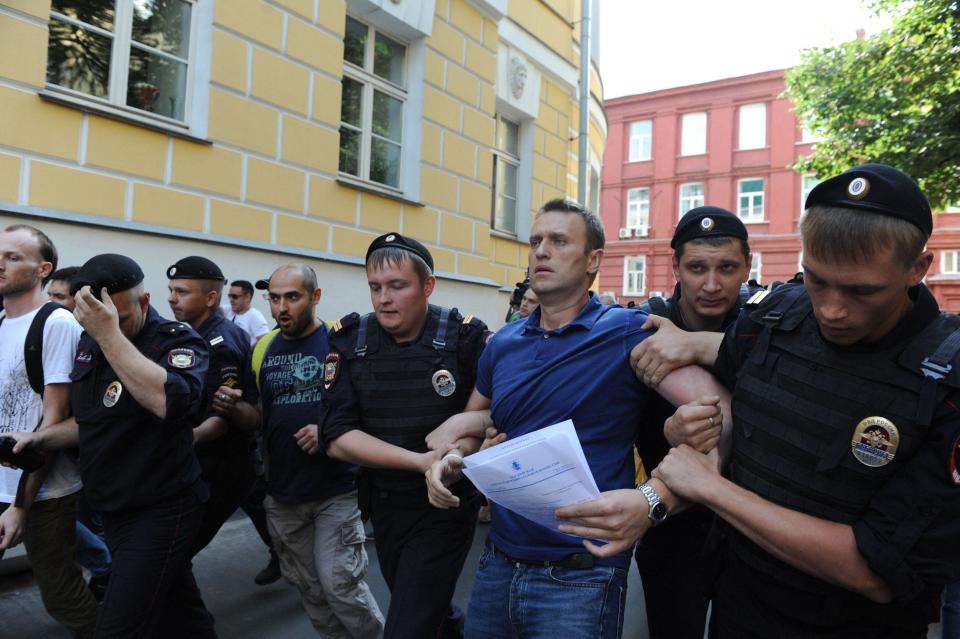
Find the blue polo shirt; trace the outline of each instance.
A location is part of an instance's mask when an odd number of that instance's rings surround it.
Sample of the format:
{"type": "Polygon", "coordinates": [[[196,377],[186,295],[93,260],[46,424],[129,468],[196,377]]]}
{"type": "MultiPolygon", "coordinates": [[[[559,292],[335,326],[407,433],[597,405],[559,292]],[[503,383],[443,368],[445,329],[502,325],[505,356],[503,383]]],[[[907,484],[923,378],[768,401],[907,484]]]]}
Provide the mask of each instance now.
{"type": "MultiPolygon", "coordinates": [[[[629,363],[629,355],[634,346],[652,333],[640,329],[648,316],[638,310],[604,305],[591,293],[589,301],[573,321],[557,330],[545,330],[540,327],[540,308],[536,309],[526,320],[512,323],[499,330],[487,346],[479,362],[476,390],[491,400],[492,416],[499,429],[514,438],[567,419],[573,420],[586,457],[600,491],[634,487],[635,473],[633,451],[640,415],[651,393],[637,378],[629,363]]],[[[557,560],[574,553],[585,552],[580,539],[539,525],[495,504],[490,539],[503,552],[518,559],[557,560]]],[[[612,558],[597,560],[601,564],[629,567],[630,553],[622,553],[612,558]]]]}

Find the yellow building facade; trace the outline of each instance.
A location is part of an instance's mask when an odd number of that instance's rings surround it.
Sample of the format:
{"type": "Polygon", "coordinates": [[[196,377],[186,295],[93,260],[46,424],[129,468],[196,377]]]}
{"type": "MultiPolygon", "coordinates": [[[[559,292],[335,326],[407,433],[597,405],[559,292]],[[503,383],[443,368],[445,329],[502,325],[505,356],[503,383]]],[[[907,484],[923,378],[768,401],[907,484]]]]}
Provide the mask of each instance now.
{"type": "MultiPolygon", "coordinates": [[[[288,261],[307,261],[317,270],[324,293],[319,313],[326,318],[370,309],[362,265],[368,242],[385,231],[397,231],[423,241],[431,249],[440,281],[433,300],[481,317],[494,327],[501,323],[509,292],[524,275],[530,218],[550,198],[576,194],[580,0],[53,0],[0,0],[0,223],[27,222],[48,231],[61,253],[61,265],[79,264],[98,252],[122,252],[141,262],[157,307],[165,311],[166,266],[194,253],[215,259],[230,279],[257,280],[288,261]]],[[[589,135],[591,182],[598,184],[606,130],[599,74],[592,68],[589,135]]]]}

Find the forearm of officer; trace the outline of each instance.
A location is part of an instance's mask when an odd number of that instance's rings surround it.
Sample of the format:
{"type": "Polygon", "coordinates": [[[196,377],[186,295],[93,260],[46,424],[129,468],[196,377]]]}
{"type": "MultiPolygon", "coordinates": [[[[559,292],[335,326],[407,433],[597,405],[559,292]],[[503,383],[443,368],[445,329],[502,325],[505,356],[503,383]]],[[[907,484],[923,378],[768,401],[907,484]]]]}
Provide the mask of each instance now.
{"type": "Polygon", "coordinates": [[[448,448],[462,438],[475,438],[482,442],[487,429],[494,426],[490,408],[490,400],[474,388],[463,411],[450,417],[425,437],[427,445],[431,450],[438,450],[448,448]]]}
{"type": "Polygon", "coordinates": [[[859,552],[852,526],[825,520],[776,505],[726,479],[719,478],[703,488],[703,502],[753,542],[779,559],[809,574],[857,593],[877,603],[887,603],[893,600],[893,593],[887,584],[871,570],[866,560],[859,552]]]}
{"type": "Polygon", "coordinates": [[[193,438],[194,444],[201,444],[215,440],[226,434],[229,429],[229,425],[223,417],[217,416],[211,416],[193,428],[193,438]]]}
{"type": "Polygon", "coordinates": [[[424,473],[432,460],[428,454],[420,454],[383,441],[359,430],[351,430],[327,443],[327,456],[371,468],[386,468],[424,473]]]}
{"type": "Polygon", "coordinates": [[[167,380],[167,371],[140,353],[133,344],[118,329],[98,343],[111,366],[118,376],[126,391],[130,392],[140,405],[157,417],[163,420],[166,416],[167,402],[165,387],[167,380]]]}
{"type": "Polygon", "coordinates": [[[234,404],[228,415],[230,425],[244,432],[253,432],[259,429],[261,425],[261,415],[259,409],[248,401],[240,401],[234,404]]]}

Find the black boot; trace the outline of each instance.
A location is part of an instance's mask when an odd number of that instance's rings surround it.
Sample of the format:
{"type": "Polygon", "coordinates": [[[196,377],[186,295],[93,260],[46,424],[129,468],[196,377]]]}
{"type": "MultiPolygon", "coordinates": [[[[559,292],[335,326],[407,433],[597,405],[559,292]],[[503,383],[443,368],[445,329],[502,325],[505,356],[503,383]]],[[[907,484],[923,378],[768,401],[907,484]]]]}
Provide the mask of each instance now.
{"type": "Polygon", "coordinates": [[[257,574],[254,579],[255,584],[262,586],[271,584],[277,581],[281,578],[281,575],[278,558],[275,552],[271,551],[268,565],[257,574]]]}

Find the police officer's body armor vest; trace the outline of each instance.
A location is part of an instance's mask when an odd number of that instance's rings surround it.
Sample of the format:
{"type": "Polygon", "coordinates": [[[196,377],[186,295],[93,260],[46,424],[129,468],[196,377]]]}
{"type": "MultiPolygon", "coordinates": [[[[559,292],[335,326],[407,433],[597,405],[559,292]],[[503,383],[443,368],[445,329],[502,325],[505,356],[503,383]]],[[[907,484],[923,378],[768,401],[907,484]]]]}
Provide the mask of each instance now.
{"type": "MultiPolygon", "coordinates": [[[[332,333],[331,341],[348,361],[351,380],[360,403],[360,417],[363,431],[384,441],[415,452],[427,452],[425,436],[450,417],[463,411],[475,384],[476,361],[465,361],[457,354],[461,331],[474,330],[469,324],[483,325],[477,320],[465,322],[457,310],[430,305],[427,320],[419,341],[398,346],[379,325],[373,312],[361,317],[355,313],[341,319],[341,329],[332,333]],[[449,372],[457,387],[450,396],[442,396],[435,387],[434,374],[442,370],[449,372]]],[[[399,491],[414,490],[423,491],[425,485],[423,475],[405,471],[378,469],[371,473],[375,484],[379,490],[399,491]]]]}
{"type": "MultiPolygon", "coordinates": [[[[936,407],[950,390],[960,387],[957,370],[952,370],[960,344],[960,317],[942,314],[918,335],[882,350],[839,350],[823,341],[802,283],[781,286],[756,307],[744,309],[764,327],[738,372],[733,402],[735,439],[728,474],[737,484],[778,505],[849,526],[865,513],[874,495],[918,451],[936,407]],[[869,467],[855,458],[850,449],[858,422],[869,416],[882,416],[894,423],[901,437],[894,458],[882,467],[869,467]]],[[[741,534],[727,535],[736,559],[772,581],[775,590],[781,584],[792,601],[784,601],[787,616],[821,620],[862,618],[893,625],[915,621],[918,610],[872,603],[858,595],[815,578],[776,559],[741,534]]],[[[919,536],[925,522],[914,522],[912,535],[919,536]]]]}

